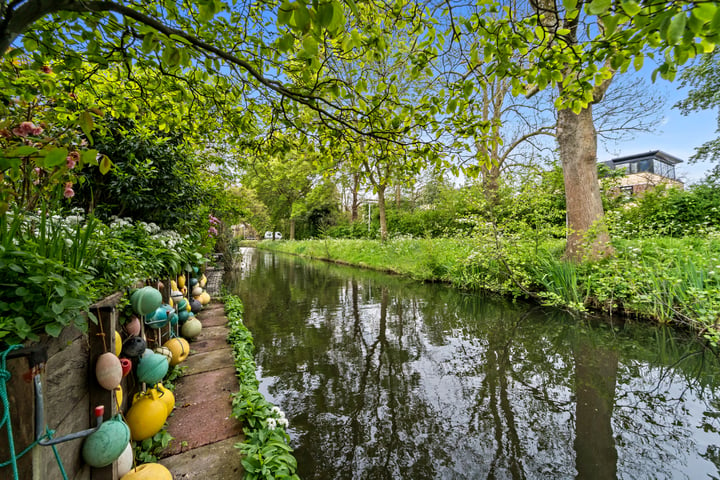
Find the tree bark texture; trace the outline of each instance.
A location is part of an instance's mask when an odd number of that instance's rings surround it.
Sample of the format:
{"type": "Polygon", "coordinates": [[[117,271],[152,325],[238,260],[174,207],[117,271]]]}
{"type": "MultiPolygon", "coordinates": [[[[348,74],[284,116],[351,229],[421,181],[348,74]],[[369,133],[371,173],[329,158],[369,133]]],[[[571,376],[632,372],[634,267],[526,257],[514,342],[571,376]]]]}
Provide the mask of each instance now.
{"type": "Polygon", "coordinates": [[[360,176],[358,173],[354,173],[353,176],[352,199],[351,210],[351,222],[356,222],[358,218],[358,207],[359,209],[358,195],[360,176]]]}
{"type": "Polygon", "coordinates": [[[568,109],[558,110],[557,136],[560,159],[562,163],[565,188],[568,232],[565,256],[568,260],[577,261],[585,259],[599,258],[610,253],[609,235],[603,221],[603,209],[597,172],[597,136],[592,117],[592,105],[590,105],[577,114],[568,109]]]}
{"type": "Polygon", "coordinates": [[[386,215],[385,202],[385,193],[386,185],[382,184],[377,186],[378,206],[380,226],[380,233],[381,241],[386,241],[388,236],[386,215]]]}

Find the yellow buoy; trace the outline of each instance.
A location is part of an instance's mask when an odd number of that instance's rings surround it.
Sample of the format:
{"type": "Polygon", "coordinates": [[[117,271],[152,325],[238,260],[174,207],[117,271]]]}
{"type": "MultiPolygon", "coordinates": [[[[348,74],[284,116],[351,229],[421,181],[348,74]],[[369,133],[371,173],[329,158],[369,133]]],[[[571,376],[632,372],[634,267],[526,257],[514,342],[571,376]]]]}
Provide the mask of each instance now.
{"type": "Polygon", "coordinates": [[[182,275],[178,277],[178,281],[177,283],[180,288],[181,289],[185,287],[186,281],[185,277],[186,276],[182,275]]]}
{"type": "Polygon", "coordinates": [[[159,398],[165,404],[167,409],[168,415],[170,415],[175,405],[175,398],[173,392],[168,389],[161,384],[163,383],[158,383],[155,389],[158,393],[159,398]]]}
{"type": "Polygon", "coordinates": [[[131,469],[126,475],[122,476],[120,480],[174,480],[171,473],[165,466],[155,463],[148,463],[137,466],[135,469],[131,469]]]}
{"type": "Polygon", "coordinates": [[[122,405],[124,397],[122,386],[123,385],[119,385],[113,390],[115,394],[116,403],[117,409],[118,411],[122,411],[122,405]]]}
{"type": "Polygon", "coordinates": [[[114,339],[115,343],[115,355],[119,357],[121,353],[122,347],[122,338],[119,332],[115,331],[114,339]]]}
{"type": "Polygon", "coordinates": [[[169,349],[172,354],[172,358],[169,362],[170,366],[174,366],[184,361],[188,357],[190,349],[189,344],[184,338],[176,337],[178,338],[173,338],[167,341],[163,346],[169,349]]]}
{"type": "Polygon", "coordinates": [[[151,437],[161,430],[168,416],[167,408],[164,402],[160,399],[157,391],[151,389],[144,393],[139,393],[135,395],[132,405],[125,418],[130,429],[131,437],[133,441],[141,441],[151,437]]]}

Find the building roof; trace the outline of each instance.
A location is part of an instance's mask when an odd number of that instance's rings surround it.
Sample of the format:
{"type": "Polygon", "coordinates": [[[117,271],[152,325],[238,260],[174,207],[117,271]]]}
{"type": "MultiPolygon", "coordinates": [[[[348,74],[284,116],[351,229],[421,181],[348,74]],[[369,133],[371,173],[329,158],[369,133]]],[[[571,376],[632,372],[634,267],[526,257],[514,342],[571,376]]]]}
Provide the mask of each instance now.
{"type": "Polygon", "coordinates": [[[618,157],[604,163],[610,166],[615,166],[635,161],[650,159],[659,159],[665,163],[671,165],[675,165],[684,161],[679,158],[659,150],[649,152],[618,157]]]}

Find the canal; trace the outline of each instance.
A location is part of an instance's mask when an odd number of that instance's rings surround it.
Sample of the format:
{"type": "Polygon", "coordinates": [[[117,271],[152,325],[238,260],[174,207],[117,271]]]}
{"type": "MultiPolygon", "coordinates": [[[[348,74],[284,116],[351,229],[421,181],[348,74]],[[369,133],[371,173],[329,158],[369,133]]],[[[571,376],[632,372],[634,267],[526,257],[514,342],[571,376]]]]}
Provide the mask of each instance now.
{"type": "Polygon", "coordinates": [[[301,479],[708,479],[720,477],[720,404],[718,400],[719,362],[709,349],[670,330],[636,323],[576,318],[562,311],[481,295],[461,292],[443,285],[423,284],[399,277],[244,248],[241,268],[228,283],[232,292],[243,298],[246,324],[254,336],[261,391],[287,414],[290,434],[301,479]]]}

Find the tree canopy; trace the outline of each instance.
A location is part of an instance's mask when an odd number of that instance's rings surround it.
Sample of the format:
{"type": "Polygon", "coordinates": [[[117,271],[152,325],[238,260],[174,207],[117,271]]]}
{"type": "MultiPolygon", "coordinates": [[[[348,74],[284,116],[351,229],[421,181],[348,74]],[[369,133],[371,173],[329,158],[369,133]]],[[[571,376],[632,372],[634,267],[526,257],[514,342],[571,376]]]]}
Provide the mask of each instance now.
{"type": "MultiPolygon", "coordinates": [[[[231,157],[249,147],[257,150],[288,129],[300,133],[320,151],[338,153],[337,144],[365,145],[363,163],[372,158],[399,159],[412,171],[445,158],[447,166],[458,166],[452,157],[461,149],[477,153],[478,145],[492,145],[500,130],[474,106],[477,93],[500,80],[513,95],[529,95],[542,89],[555,88],[557,111],[580,115],[600,99],[616,72],[641,68],[647,59],[658,64],[653,75],[673,80],[680,66],[700,54],[711,52],[720,38],[720,10],[715,2],[636,0],[546,0],[513,6],[494,0],[481,0],[457,6],[450,2],[302,0],[291,1],[225,2],[220,0],[131,2],[63,0],[4,1],[0,1],[0,50],[8,75],[0,76],[3,140],[0,167],[13,184],[3,187],[3,200],[32,197],[28,183],[35,167],[45,171],[66,194],[74,179],[62,165],[72,153],[83,163],[108,171],[111,159],[94,148],[93,130],[104,128],[103,117],[135,120],[142,131],[179,135],[185,140],[231,157]],[[443,86],[434,82],[454,57],[462,59],[463,71],[443,86]]],[[[568,200],[568,215],[598,194],[591,174],[578,181],[584,187],[568,200]]],[[[568,181],[577,183],[569,169],[578,160],[562,134],[559,139],[568,181]]],[[[580,239],[603,214],[596,208],[583,221],[569,220],[580,239]]],[[[585,162],[585,170],[597,159],[592,143],[585,162]]],[[[402,172],[375,186],[402,181],[402,172]]],[[[482,158],[491,167],[492,157],[482,158]]]]}

